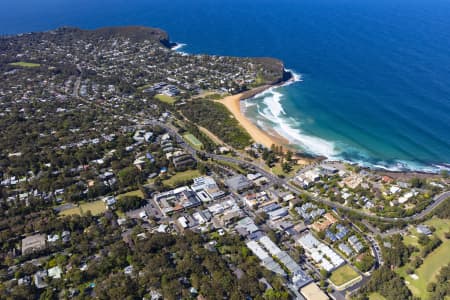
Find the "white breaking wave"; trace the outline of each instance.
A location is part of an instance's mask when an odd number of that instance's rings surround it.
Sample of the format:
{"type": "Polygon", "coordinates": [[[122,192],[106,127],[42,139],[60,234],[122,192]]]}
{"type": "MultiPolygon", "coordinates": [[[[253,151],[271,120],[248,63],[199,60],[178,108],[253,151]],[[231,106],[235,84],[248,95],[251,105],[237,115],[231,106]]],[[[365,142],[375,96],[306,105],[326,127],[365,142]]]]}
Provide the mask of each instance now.
{"type": "Polygon", "coordinates": [[[265,117],[270,120],[271,118],[276,119],[276,118],[286,114],[281,104],[281,99],[283,95],[283,94],[272,89],[270,92],[270,95],[264,97],[263,102],[267,107],[264,111],[265,117]]]}
{"type": "MultiPolygon", "coordinates": [[[[273,130],[282,136],[289,140],[290,144],[297,145],[306,151],[316,155],[326,156],[328,160],[338,160],[357,164],[364,167],[394,171],[415,171],[432,173],[436,173],[443,169],[450,170],[450,165],[427,165],[411,161],[405,161],[397,160],[393,162],[381,161],[371,161],[370,155],[366,153],[362,153],[359,149],[355,149],[346,145],[336,143],[314,136],[303,133],[301,129],[301,121],[288,116],[282,104],[283,94],[276,90],[280,87],[273,87],[256,95],[252,98],[242,102],[242,107],[248,108],[255,105],[260,119],[256,119],[256,125],[265,130],[273,130]],[[349,150],[356,151],[361,158],[349,159],[344,158],[344,152],[349,150]]],[[[302,76],[290,70],[286,70],[293,73],[293,78],[282,86],[302,81],[302,76]]]]}
{"type": "MultiPolygon", "coordinates": [[[[259,98],[263,98],[262,102],[267,107],[261,110],[259,105],[258,110],[260,116],[274,124],[273,129],[275,131],[282,136],[288,139],[290,143],[297,145],[309,152],[316,154],[325,156],[328,158],[336,158],[337,152],[336,152],[334,143],[325,140],[320,138],[304,134],[299,128],[299,123],[294,119],[286,117],[286,113],[281,103],[281,101],[284,95],[276,90],[276,88],[271,88],[257,95],[252,99],[259,98]]],[[[263,127],[259,123],[258,126],[263,127]]]]}
{"type": "Polygon", "coordinates": [[[186,56],[189,55],[187,52],[179,51],[183,48],[187,46],[187,44],[181,43],[176,43],[178,44],[170,49],[174,51],[175,51],[181,54],[182,55],[186,56]]]}
{"type": "Polygon", "coordinates": [[[249,108],[247,107],[252,107],[258,104],[248,101],[242,101],[242,102],[244,109],[249,108]]]}
{"type": "Polygon", "coordinates": [[[177,43],[176,46],[175,46],[171,48],[173,51],[177,51],[186,46],[188,44],[181,43],[177,43]]]}
{"type": "Polygon", "coordinates": [[[302,75],[300,73],[296,73],[294,70],[290,69],[284,69],[287,71],[291,73],[292,75],[292,76],[291,80],[290,80],[282,85],[282,86],[286,86],[296,82],[302,82],[303,80],[302,75]]]}
{"type": "Polygon", "coordinates": [[[346,162],[355,163],[361,166],[366,167],[373,169],[380,169],[395,172],[399,172],[412,171],[430,173],[437,173],[441,170],[446,169],[436,165],[427,165],[412,161],[397,160],[393,162],[380,161],[372,163],[368,161],[360,160],[350,160],[340,159],[346,162]]]}

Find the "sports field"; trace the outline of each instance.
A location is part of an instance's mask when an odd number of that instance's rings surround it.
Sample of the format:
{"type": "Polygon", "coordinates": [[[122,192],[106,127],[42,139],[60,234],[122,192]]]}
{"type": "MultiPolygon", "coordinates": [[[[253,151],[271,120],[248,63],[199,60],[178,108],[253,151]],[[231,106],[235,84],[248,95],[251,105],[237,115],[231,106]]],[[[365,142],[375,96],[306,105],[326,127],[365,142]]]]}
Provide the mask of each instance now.
{"type": "Polygon", "coordinates": [[[188,133],[182,136],[194,147],[200,149],[204,146],[203,145],[195,136],[190,133],[188,133]]]}

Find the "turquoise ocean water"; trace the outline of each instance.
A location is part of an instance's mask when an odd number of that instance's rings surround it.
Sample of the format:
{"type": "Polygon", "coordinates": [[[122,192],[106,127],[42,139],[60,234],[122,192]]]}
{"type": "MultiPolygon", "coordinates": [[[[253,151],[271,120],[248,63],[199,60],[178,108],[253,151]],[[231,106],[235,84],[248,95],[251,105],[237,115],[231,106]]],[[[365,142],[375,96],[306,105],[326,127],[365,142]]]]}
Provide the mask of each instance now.
{"type": "Polygon", "coordinates": [[[6,34],[53,29],[66,24],[86,28],[116,25],[144,25],[164,28],[175,42],[187,43],[184,52],[244,56],[272,56],[282,59],[288,67],[302,78],[293,84],[268,91],[242,104],[246,114],[263,128],[272,127],[301,149],[335,159],[343,159],[367,165],[395,169],[409,169],[435,171],[450,165],[450,1],[444,0],[177,0],[170,1],[152,0],[122,1],[80,0],[19,0],[1,3],[0,33],[6,34]]]}

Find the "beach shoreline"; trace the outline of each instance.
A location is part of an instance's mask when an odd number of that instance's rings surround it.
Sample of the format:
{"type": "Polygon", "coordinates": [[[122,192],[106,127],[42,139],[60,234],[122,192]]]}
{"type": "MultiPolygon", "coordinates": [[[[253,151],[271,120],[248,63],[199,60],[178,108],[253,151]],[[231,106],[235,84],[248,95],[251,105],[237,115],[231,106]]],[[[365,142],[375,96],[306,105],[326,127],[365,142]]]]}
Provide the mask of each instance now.
{"type": "Polygon", "coordinates": [[[279,134],[274,130],[268,132],[260,128],[248,118],[246,117],[241,108],[241,101],[251,98],[269,89],[281,86],[294,81],[294,78],[291,73],[290,79],[274,84],[269,84],[257,87],[247,91],[238,94],[232,95],[216,101],[223,104],[231,113],[233,116],[239,123],[249,134],[254,142],[262,145],[270,149],[272,145],[281,146],[286,150],[291,150],[295,152],[298,152],[289,145],[289,140],[279,134]]]}
{"type": "Polygon", "coordinates": [[[269,149],[273,145],[280,145],[284,147],[289,144],[289,141],[283,137],[273,132],[270,134],[266,132],[261,129],[255,124],[247,118],[241,110],[241,101],[252,97],[257,94],[262,92],[272,86],[264,86],[264,88],[261,87],[248,91],[234,95],[228,96],[222,99],[216,101],[224,105],[230,112],[233,116],[239,123],[249,134],[252,138],[253,142],[261,144],[269,149]]]}
{"type": "MultiPolygon", "coordinates": [[[[298,160],[305,164],[316,163],[322,161],[328,160],[328,157],[301,152],[291,144],[289,140],[274,130],[267,131],[259,127],[250,119],[244,114],[240,102],[254,97],[270,89],[275,88],[294,82],[295,80],[292,76],[287,80],[272,84],[263,85],[241,93],[225,97],[216,101],[223,104],[244,129],[249,133],[254,143],[257,143],[271,149],[272,145],[278,146],[282,146],[284,151],[291,150],[296,156],[298,160]]],[[[372,170],[380,174],[391,175],[394,177],[401,177],[414,175],[428,177],[426,178],[437,176],[438,172],[430,172],[414,170],[401,170],[397,171],[381,168],[363,166],[355,162],[340,160],[340,161],[349,163],[359,165],[364,169],[372,170]]]]}

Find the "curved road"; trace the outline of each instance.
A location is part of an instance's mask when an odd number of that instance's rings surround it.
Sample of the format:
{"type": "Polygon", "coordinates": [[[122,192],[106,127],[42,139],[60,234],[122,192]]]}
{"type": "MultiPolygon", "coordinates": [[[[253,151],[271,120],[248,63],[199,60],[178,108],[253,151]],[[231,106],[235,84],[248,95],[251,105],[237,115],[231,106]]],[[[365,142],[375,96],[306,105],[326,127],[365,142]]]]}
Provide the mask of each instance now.
{"type": "Polygon", "coordinates": [[[379,216],[367,213],[360,210],[345,206],[339,203],[335,202],[319,197],[314,197],[309,193],[294,186],[287,180],[279,177],[265,170],[258,165],[251,162],[236,158],[213,154],[203,151],[199,151],[191,147],[188,143],[184,141],[183,137],[179,135],[176,128],[170,125],[156,121],[152,121],[149,123],[165,128],[172,136],[176,137],[178,143],[187,151],[194,156],[201,154],[206,157],[218,160],[232,163],[240,165],[246,165],[250,167],[255,171],[260,173],[273,182],[281,185],[295,194],[308,194],[313,201],[321,203],[333,208],[353,212],[371,219],[387,222],[410,221],[419,220],[426,216],[440,204],[448,198],[450,198],[450,191],[446,191],[434,197],[433,201],[427,208],[412,216],[396,218],[379,216]]]}

